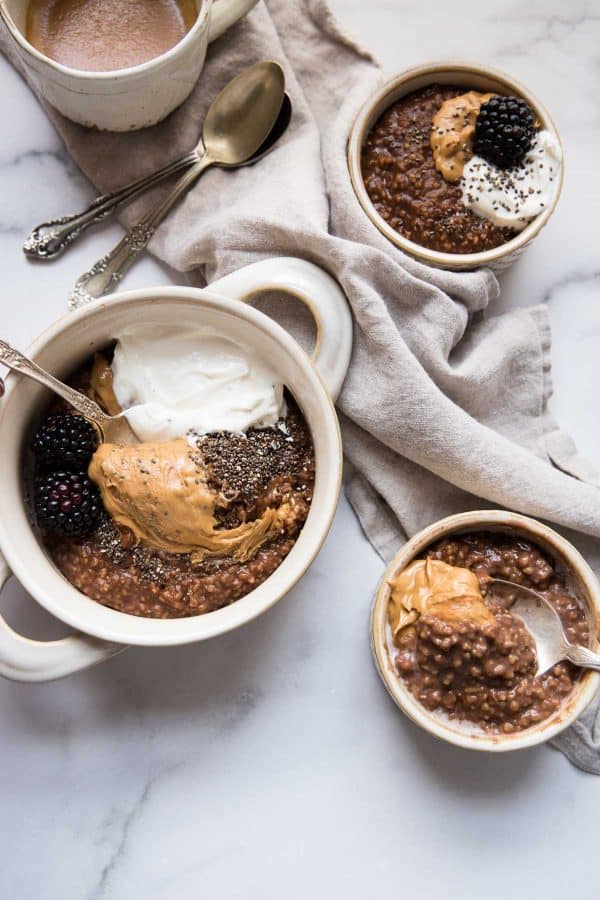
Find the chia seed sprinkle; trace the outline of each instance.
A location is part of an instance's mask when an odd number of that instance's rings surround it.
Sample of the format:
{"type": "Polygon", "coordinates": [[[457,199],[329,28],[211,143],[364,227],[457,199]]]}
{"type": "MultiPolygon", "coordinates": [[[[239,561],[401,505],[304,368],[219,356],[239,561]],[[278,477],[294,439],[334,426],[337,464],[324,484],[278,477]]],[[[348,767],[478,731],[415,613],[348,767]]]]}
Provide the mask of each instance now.
{"type": "Polygon", "coordinates": [[[246,504],[254,502],[276,476],[287,475],[297,476],[305,472],[312,456],[310,439],[298,408],[293,399],[287,395],[288,415],[274,427],[250,429],[246,434],[220,432],[205,435],[197,439],[198,463],[207,467],[209,476],[209,484],[231,501],[240,501],[246,504]]]}

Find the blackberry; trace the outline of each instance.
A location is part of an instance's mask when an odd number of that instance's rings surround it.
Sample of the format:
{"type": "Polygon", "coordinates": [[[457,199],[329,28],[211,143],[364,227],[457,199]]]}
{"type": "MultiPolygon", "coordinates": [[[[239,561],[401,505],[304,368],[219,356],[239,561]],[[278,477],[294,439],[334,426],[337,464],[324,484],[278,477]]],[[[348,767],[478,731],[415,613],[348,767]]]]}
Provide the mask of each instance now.
{"type": "Polygon", "coordinates": [[[473,153],[504,170],[520,164],[531,147],[535,133],[535,116],[529,105],[522,99],[512,96],[495,96],[482,105],[477,117],[473,142],[473,153]]]}
{"type": "Polygon", "coordinates": [[[38,524],[42,527],[63,535],[80,536],[87,534],[96,523],[103,508],[99,492],[84,472],[77,472],[62,470],[40,475],[35,481],[34,501],[38,524]]]}
{"type": "Polygon", "coordinates": [[[87,466],[98,444],[98,439],[95,429],[87,420],[80,416],[66,413],[53,415],[46,419],[33,437],[31,447],[37,461],[41,464],[52,466],[83,468],[87,466]]]}

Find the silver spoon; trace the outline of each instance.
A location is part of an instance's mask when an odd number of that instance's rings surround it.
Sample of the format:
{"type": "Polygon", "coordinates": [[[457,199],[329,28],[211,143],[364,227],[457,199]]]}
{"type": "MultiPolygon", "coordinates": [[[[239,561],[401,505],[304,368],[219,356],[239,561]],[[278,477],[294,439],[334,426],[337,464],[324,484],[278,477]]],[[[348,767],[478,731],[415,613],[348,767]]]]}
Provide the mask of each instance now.
{"type": "Polygon", "coordinates": [[[168,195],[127,232],[111,252],[96,263],[91,270],[79,278],[69,302],[70,308],[77,308],[115,289],[134,260],[146,247],[160,224],[179,200],[208,167],[219,165],[233,168],[248,163],[261,147],[273,129],[284,101],[284,78],[282,69],[276,62],[260,63],[238,76],[216,98],[208,112],[203,129],[204,154],[192,168],[182,176],[168,195]]]}
{"type": "Polygon", "coordinates": [[[566,638],[560,618],[550,603],[536,591],[518,584],[500,579],[492,579],[489,583],[496,593],[501,595],[511,602],[510,612],[520,617],[535,641],[537,653],[538,667],[536,675],[540,675],[562,660],[566,659],[579,666],[600,671],[600,654],[581,646],[570,643],[566,638]]]}
{"type": "Polygon", "coordinates": [[[95,427],[101,442],[124,444],[138,443],[138,439],[132,430],[124,414],[116,416],[109,416],[90,398],[60,381],[39,366],[23,354],[4,341],[0,339],[0,362],[9,368],[30,378],[48,388],[67,402],[80,414],[95,427]]]}
{"type": "MultiPolygon", "coordinates": [[[[126,185],[114,192],[99,196],[83,211],[56,219],[39,225],[34,228],[23,245],[23,251],[29,258],[41,261],[52,260],[61,254],[90,227],[100,223],[121,207],[129,204],[144,193],[170,176],[190,168],[199,161],[204,152],[204,144],[201,137],[197,146],[176,160],[152,173],[126,185]]],[[[290,96],[286,93],[277,121],[268,137],[255,155],[242,165],[252,165],[269,151],[286,130],[291,118],[292,107],[290,96]]],[[[218,164],[225,168],[229,164],[218,164]]]]}

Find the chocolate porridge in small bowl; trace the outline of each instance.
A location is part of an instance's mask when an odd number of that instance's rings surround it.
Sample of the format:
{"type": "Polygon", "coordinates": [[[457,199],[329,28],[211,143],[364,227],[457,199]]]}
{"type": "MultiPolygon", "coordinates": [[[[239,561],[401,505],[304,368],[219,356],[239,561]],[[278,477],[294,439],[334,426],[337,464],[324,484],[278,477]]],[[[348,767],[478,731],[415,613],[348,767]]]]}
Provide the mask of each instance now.
{"type": "Polygon", "coordinates": [[[127,645],[168,646],[209,639],[248,623],[279,601],[306,572],[321,547],[333,519],[341,485],[342,447],[333,401],[345,377],[352,345],[352,323],[345,297],[335,281],[315,265],[295,258],[276,258],[245,267],[200,290],[185,287],[157,288],[117,294],[61,318],[30,347],[27,354],[47,371],[87,393],[112,414],[124,408],[134,436],[131,444],[99,443],[84,421],[30,380],[10,375],[0,412],[1,468],[4,508],[12,512],[0,520],[0,587],[13,574],[41,606],[78,632],[57,643],[25,641],[0,618],[0,674],[16,680],[44,682],[104,660],[127,645]],[[266,291],[290,294],[310,307],[317,320],[317,342],[312,359],[282,327],[246,301],[266,291]]]}
{"type": "Polygon", "coordinates": [[[499,271],[514,261],[542,228],[558,204],[563,178],[563,152],[556,128],[543,106],[522,86],[504,74],[477,66],[445,63],[411,69],[391,81],[366,103],[355,122],[347,150],[351,180],[362,208],[380,232],[401,249],[427,264],[463,271],[487,265],[499,271]]]}
{"type": "Polygon", "coordinates": [[[372,647],[378,671],[394,701],[411,719],[437,737],[470,749],[501,751],[521,748],[545,741],[572,723],[596,694],[600,683],[597,673],[585,671],[564,660],[538,676],[535,641],[519,617],[512,613],[506,596],[495,590],[492,579],[504,579],[536,590],[555,608],[568,641],[596,649],[600,630],[600,593],[597,579],[576,550],[554,531],[527,517],[501,511],[483,511],[454,516],[432,525],[409,541],[386,570],[374,601],[371,624],[372,647]]]}

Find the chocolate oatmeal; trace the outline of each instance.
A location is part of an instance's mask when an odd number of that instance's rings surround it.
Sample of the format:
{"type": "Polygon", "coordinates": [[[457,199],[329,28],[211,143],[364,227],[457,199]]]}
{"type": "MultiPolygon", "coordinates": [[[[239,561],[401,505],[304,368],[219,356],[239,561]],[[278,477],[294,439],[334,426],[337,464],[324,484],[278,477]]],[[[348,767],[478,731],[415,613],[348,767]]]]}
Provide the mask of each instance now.
{"type": "Polygon", "coordinates": [[[488,583],[494,577],[518,583],[540,592],[557,611],[569,640],[587,646],[589,641],[589,626],[582,604],[574,594],[556,565],[540,549],[526,541],[491,533],[474,533],[442,540],[428,551],[426,558],[471,571],[476,576],[488,621],[431,614],[422,616],[396,636],[395,667],[417,700],[428,710],[442,712],[454,719],[467,720],[488,731],[504,733],[516,732],[543,721],[554,713],[572,691],[581,671],[568,662],[561,662],[539,677],[535,676],[537,664],[534,641],[520,619],[510,613],[488,583]]]}
{"type": "Polygon", "coordinates": [[[223,432],[208,434],[197,440],[199,456],[208,467],[210,484],[227,499],[227,508],[217,511],[217,518],[231,527],[261,512],[267,507],[281,501],[283,496],[301,486],[314,483],[314,464],[311,439],[297,404],[288,396],[286,419],[276,428],[253,429],[240,435],[223,432]]]}
{"type": "Polygon", "coordinates": [[[180,618],[208,613],[238,600],[265,581],[278,567],[292,549],[301,527],[300,520],[290,531],[259,550],[253,558],[244,564],[227,559],[207,561],[194,567],[188,555],[177,555],[128,544],[127,537],[115,529],[110,520],[104,519],[98,529],[88,537],[73,539],[52,536],[47,539],[47,547],[54,562],[67,579],[80,591],[99,603],[132,615],[156,618],[180,618]]]}
{"type": "MultiPolygon", "coordinates": [[[[57,447],[63,455],[70,441],[90,441],[80,420],[62,404],[54,404],[34,438],[42,456],[36,459],[35,482],[44,489],[36,488],[36,498],[43,497],[45,519],[57,527],[42,528],[42,539],[56,566],[77,589],[101,604],[132,615],[156,618],[177,618],[208,613],[238,600],[265,581],[289,554],[309,514],[315,474],[313,445],[307,425],[293,397],[287,391],[285,415],[274,427],[251,428],[245,433],[218,432],[197,437],[195,447],[183,441],[126,447],[113,446],[109,457],[105,444],[95,452],[86,475],[85,468],[75,480],[56,468],[57,447]],[[200,552],[171,552],[146,541],[123,524],[128,513],[122,497],[118,495],[124,517],[119,523],[110,515],[94,481],[93,471],[100,471],[99,457],[102,452],[105,477],[114,458],[128,463],[114,484],[130,485],[133,479],[141,480],[137,497],[150,498],[149,524],[169,510],[161,511],[157,482],[166,471],[165,484],[177,476],[185,490],[197,489],[199,506],[211,500],[209,541],[200,552]],[[177,454],[161,470],[161,448],[177,454]],[[86,515],[87,527],[80,527],[80,519],[86,515]],[[72,483],[79,494],[69,493],[72,483]],[[79,519],[72,513],[81,507],[79,519]]],[[[72,381],[80,390],[89,388],[90,368],[77,372],[72,381]]],[[[190,538],[181,537],[182,545],[190,538]]]]}
{"type": "Polygon", "coordinates": [[[365,187],[378,213],[400,234],[412,242],[436,251],[467,254],[493,249],[505,243],[516,235],[510,228],[498,228],[489,220],[474,213],[462,202],[460,186],[445,179],[436,167],[430,141],[434,116],[446,100],[464,94],[465,88],[442,85],[433,85],[409,94],[389,107],[374,125],[365,142],[362,154],[362,171],[365,187]]]}

